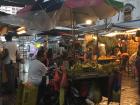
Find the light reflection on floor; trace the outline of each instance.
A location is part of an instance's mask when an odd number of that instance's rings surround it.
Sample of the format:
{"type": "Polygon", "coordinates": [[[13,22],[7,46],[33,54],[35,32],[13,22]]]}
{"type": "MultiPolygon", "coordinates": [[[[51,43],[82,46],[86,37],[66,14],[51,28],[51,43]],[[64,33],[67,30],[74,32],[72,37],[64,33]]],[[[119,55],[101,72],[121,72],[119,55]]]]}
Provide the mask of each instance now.
{"type": "Polygon", "coordinates": [[[24,64],[20,64],[20,71],[23,72],[28,72],[30,61],[31,60],[24,60],[25,63],[24,64]]]}
{"type": "Polygon", "coordinates": [[[140,101],[138,94],[137,95],[138,91],[138,82],[135,81],[137,80],[134,80],[130,75],[129,77],[126,73],[125,75],[123,75],[122,86],[122,90],[121,94],[122,92],[121,97],[121,105],[140,105],[139,101],[140,103],[139,99],[140,101]]]}

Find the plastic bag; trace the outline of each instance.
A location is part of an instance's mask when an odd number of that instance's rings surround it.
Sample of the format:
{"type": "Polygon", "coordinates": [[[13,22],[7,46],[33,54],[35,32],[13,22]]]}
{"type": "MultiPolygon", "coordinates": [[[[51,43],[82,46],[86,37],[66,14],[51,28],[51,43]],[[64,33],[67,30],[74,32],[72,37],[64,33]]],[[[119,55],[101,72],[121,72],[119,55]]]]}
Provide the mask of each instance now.
{"type": "Polygon", "coordinates": [[[68,85],[68,79],[66,70],[64,66],[61,67],[62,71],[62,78],[60,83],[60,87],[66,88],[68,85]]]}
{"type": "Polygon", "coordinates": [[[54,80],[55,82],[59,82],[60,80],[59,74],[57,69],[56,68],[54,75],[54,80]]]}

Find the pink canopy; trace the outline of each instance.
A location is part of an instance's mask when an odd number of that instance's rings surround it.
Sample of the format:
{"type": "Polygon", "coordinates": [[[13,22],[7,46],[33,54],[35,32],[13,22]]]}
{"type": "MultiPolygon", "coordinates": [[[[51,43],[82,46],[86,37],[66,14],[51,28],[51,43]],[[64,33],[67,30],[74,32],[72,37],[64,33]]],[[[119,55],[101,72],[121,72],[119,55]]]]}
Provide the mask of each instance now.
{"type": "Polygon", "coordinates": [[[0,17],[0,21],[2,21],[5,23],[11,24],[14,25],[23,25],[32,29],[35,29],[44,31],[52,29],[56,26],[67,26],[71,25],[74,20],[75,25],[76,24],[86,23],[84,22],[89,19],[95,22],[97,18],[102,19],[108,18],[109,17],[115,15],[116,11],[113,6],[107,4],[106,0],[65,0],[64,3],[60,9],[45,13],[47,12],[43,9],[44,10],[38,10],[32,11],[32,5],[25,6],[25,7],[18,12],[16,16],[12,16],[0,17]]]}
{"type": "Polygon", "coordinates": [[[65,6],[71,8],[77,8],[91,6],[97,6],[104,2],[104,0],[66,0],[65,2],[65,6]]]}

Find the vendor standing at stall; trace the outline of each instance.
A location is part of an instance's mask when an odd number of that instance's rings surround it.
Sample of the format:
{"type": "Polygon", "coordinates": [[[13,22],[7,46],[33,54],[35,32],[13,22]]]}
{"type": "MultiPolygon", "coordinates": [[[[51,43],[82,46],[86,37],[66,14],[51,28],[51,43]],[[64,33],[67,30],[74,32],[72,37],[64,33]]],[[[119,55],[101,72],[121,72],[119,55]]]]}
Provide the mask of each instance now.
{"type": "Polygon", "coordinates": [[[16,67],[17,61],[18,58],[19,60],[19,54],[18,49],[16,43],[12,41],[12,36],[13,38],[14,33],[10,32],[8,32],[5,37],[6,42],[3,45],[3,50],[2,54],[3,54],[1,58],[3,62],[4,67],[2,73],[3,80],[2,91],[3,94],[9,97],[8,99],[3,102],[8,105],[13,105],[15,102],[16,85],[16,81],[18,74],[17,76],[18,72],[16,67]]]}
{"type": "Polygon", "coordinates": [[[32,60],[29,66],[28,81],[27,85],[28,84],[32,86],[34,86],[38,88],[37,100],[37,104],[35,105],[39,105],[40,101],[44,95],[46,91],[46,82],[47,84],[49,80],[46,75],[48,71],[48,69],[43,62],[46,58],[45,59],[45,54],[46,54],[44,49],[39,49],[41,50],[38,50],[36,57],[34,60],[32,60]]]}

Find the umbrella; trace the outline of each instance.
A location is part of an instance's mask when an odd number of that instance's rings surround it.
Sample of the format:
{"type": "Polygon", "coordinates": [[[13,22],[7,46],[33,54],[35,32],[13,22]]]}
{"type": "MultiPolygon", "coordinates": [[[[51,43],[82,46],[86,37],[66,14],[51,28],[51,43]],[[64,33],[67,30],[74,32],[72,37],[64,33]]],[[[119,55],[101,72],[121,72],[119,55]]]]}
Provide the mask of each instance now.
{"type": "MultiPolygon", "coordinates": [[[[51,0],[44,2],[42,1],[44,0],[38,0],[38,2],[37,2],[32,5],[28,5],[24,8],[20,10],[17,14],[17,16],[13,16],[16,18],[14,19],[5,17],[1,17],[0,20],[8,23],[22,25],[22,24],[26,26],[31,29],[41,30],[42,31],[46,31],[52,29],[56,26],[66,26],[71,25],[73,19],[76,24],[83,23],[86,21],[84,20],[90,19],[94,21],[98,18],[103,19],[114,15],[116,11],[115,6],[118,7],[115,5],[111,5],[112,2],[108,2],[111,1],[115,1],[113,0],[68,0],[62,1],[64,0],[51,0]],[[1,19],[2,18],[4,19],[1,19]]],[[[118,2],[116,2],[120,4],[122,3],[118,2]]]]}
{"type": "Polygon", "coordinates": [[[38,12],[34,12],[34,17],[31,16],[33,16],[31,11],[29,16],[28,14],[28,17],[21,17],[13,15],[1,16],[0,18],[0,22],[2,23],[9,24],[15,26],[24,26],[28,29],[35,30],[39,30],[37,31],[42,30],[50,30],[54,28],[55,26],[54,27],[54,22],[52,21],[51,20],[49,16],[44,12],[46,11],[36,11],[38,12]],[[42,21],[44,20],[50,20],[48,21],[42,21]]]}
{"type": "MultiPolygon", "coordinates": [[[[55,24],[54,25],[62,26],[66,26],[71,24],[73,18],[75,20],[76,24],[83,23],[86,21],[84,20],[90,19],[94,21],[98,18],[101,19],[107,18],[107,17],[115,15],[115,14],[119,8],[120,10],[123,6],[123,4],[114,0],[64,0],[66,1],[60,0],[52,0],[45,2],[41,2],[37,3],[33,6],[31,10],[33,11],[31,15],[29,12],[27,16],[31,18],[35,18],[35,16],[34,11],[43,9],[44,12],[45,10],[48,17],[49,15],[50,19],[46,19],[46,21],[51,21],[55,24]]],[[[46,14],[43,14],[35,20],[39,21],[37,20],[41,19],[42,21],[42,16],[46,14]]],[[[22,11],[20,12],[19,10],[18,14],[22,14],[23,13],[22,11]]]]}
{"type": "MultiPolygon", "coordinates": [[[[33,30],[44,31],[53,29],[55,26],[55,21],[52,20],[56,20],[51,18],[55,16],[52,15],[55,15],[55,12],[51,13],[52,12],[47,13],[43,10],[39,10],[36,5],[40,5],[40,3],[45,4],[41,2],[43,0],[39,0],[36,2],[34,3],[33,1],[35,0],[32,0],[33,4],[32,6],[29,2],[26,4],[28,5],[25,5],[25,7],[18,12],[16,16],[14,15],[2,16],[0,17],[0,21],[1,23],[10,24],[16,26],[25,26],[29,31],[30,29],[30,34],[32,29],[33,30]]],[[[25,2],[29,0],[25,0],[25,1],[23,0],[11,0],[11,2],[19,3],[20,2],[21,4],[24,1],[24,5],[26,3],[25,2]],[[20,1],[18,2],[16,1],[20,1]]]]}
{"type": "MultiPolygon", "coordinates": [[[[86,20],[89,19],[93,21],[96,21],[97,18],[102,19],[108,18],[109,17],[115,15],[116,11],[117,12],[116,8],[120,8],[122,7],[118,4],[117,4],[118,6],[115,6],[115,4],[117,2],[113,2],[114,4],[112,5],[110,4],[112,4],[111,0],[66,0],[66,1],[63,6],[60,10],[61,13],[59,19],[59,23],[57,23],[61,25],[65,24],[69,24],[71,23],[71,19],[73,15],[73,18],[76,23],[77,24],[81,23],[85,23],[86,20]],[[119,5],[120,7],[118,7],[119,5]]],[[[121,3],[119,2],[118,2],[117,3],[121,3]]]]}

